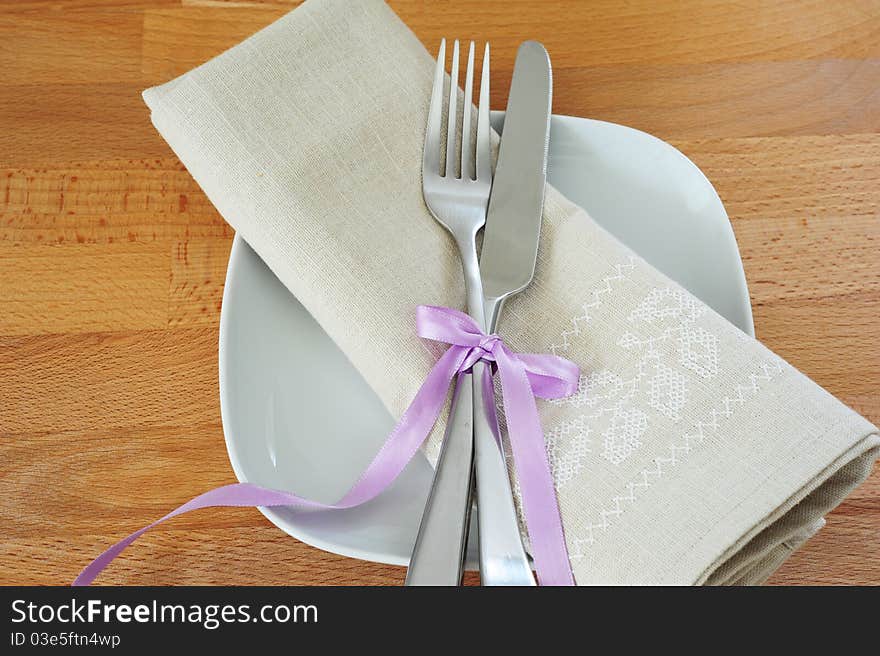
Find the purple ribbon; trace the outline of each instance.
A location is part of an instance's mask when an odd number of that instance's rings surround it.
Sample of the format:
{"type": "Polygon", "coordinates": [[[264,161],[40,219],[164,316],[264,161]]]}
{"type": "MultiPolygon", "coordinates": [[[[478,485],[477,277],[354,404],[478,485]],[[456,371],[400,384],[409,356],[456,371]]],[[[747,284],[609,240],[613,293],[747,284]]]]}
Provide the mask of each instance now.
{"type": "Polygon", "coordinates": [[[501,381],[503,403],[514,462],[520,485],[523,510],[539,582],[543,585],[574,585],[573,579],[535,398],[554,399],[569,396],[576,391],[579,372],[575,364],[558,356],[542,354],[518,354],[510,351],[498,335],[485,335],[470,316],[454,309],[420,305],[417,309],[417,331],[420,337],[451,345],[431,370],[413,400],[368,467],[340,501],[334,504],[323,504],[289,493],[246,483],[226,485],[199,495],[153,523],[133,533],[109,548],[89,564],[74,581],[75,586],[90,584],[113,559],[147,530],[178,515],[194,510],[211,507],[295,506],[320,509],[342,509],[357,506],[377,496],[395,480],[427,437],[444,406],[450,384],[455,377],[468,371],[478,361],[494,362],[501,381]]]}

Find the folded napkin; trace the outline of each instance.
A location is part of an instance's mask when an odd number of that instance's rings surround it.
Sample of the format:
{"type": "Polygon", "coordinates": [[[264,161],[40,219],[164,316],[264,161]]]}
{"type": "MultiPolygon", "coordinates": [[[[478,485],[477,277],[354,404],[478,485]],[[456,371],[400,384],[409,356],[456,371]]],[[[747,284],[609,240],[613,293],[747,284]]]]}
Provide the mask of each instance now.
{"type": "MultiPolygon", "coordinates": [[[[510,347],[521,352],[552,352],[577,362],[582,372],[577,395],[539,405],[573,569],[578,584],[760,583],[824,523],[822,517],[869,474],[880,445],[876,428],[615,240],[579,208],[548,187],[535,281],[505,307],[500,330],[510,347]]],[[[438,355],[415,335],[414,308],[420,303],[464,308],[464,283],[454,242],[428,212],[421,196],[420,166],[433,69],[433,58],[402,22],[379,0],[310,0],[239,45],[177,79],[143,93],[155,125],[221,213],[338,344],[395,416],[401,416],[438,355]]],[[[430,438],[425,452],[434,460],[443,428],[440,424],[430,438]]]]}

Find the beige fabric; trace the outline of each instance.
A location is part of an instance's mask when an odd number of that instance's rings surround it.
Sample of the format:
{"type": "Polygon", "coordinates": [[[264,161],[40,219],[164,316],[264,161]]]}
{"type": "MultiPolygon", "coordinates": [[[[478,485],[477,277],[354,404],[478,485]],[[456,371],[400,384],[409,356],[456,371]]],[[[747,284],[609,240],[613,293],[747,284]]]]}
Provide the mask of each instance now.
{"type": "MultiPolygon", "coordinates": [[[[875,427],[645,263],[554,190],[549,188],[535,283],[506,307],[500,329],[514,350],[558,353],[579,363],[583,372],[579,395],[561,402],[540,404],[574,571],[578,583],[760,583],[821,524],[822,517],[870,472],[880,444],[875,427]]],[[[418,303],[464,306],[463,281],[452,241],[426,210],[421,196],[420,159],[433,65],[431,55],[380,0],[311,0],[241,44],[179,78],[144,93],[153,122],[219,210],[328,332],[396,416],[406,407],[438,353],[414,335],[414,308],[418,303]]],[[[426,452],[436,454],[436,429],[426,452]]]]}

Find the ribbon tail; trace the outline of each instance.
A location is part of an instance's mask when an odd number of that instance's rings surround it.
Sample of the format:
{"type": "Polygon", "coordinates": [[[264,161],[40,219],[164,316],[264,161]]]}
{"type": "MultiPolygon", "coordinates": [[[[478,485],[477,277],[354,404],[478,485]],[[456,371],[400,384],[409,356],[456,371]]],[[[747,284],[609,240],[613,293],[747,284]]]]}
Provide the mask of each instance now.
{"type": "Polygon", "coordinates": [[[191,511],[212,507],[298,506],[315,509],[339,509],[355,507],[374,498],[394,482],[428,436],[444,405],[450,384],[468,353],[467,347],[452,346],[437,361],[412,401],[366,470],[340,501],[334,504],[323,504],[293,494],[248,483],[231,484],[211,490],[190,500],[161,518],[124,538],[106,550],[85,567],[73,582],[74,587],[88,585],[126,548],[147,531],[172,518],[191,511]]]}
{"type": "Polygon", "coordinates": [[[502,346],[495,354],[501,381],[503,403],[514,462],[520,485],[523,510],[539,581],[541,585],[574,585],[554,483],[546,451],[543,432],[533,392],[527,376],[525,365],[502,346]]]}
{"type": "Polygon", "coordinates": [[[317,507],[324,507],[324,505],[299,497],[294,494],[262,487],[248,483],[238,483],[224,486],[211,490],[192,499],[149,525],[138,530],[118,542],[106,550],[83,569],[73,582],[73,586],[87,586],[127,547],[148,530],[176,516],[195,510],[212,507],[221,507],[286,506],[295,505],[317,507]]]}

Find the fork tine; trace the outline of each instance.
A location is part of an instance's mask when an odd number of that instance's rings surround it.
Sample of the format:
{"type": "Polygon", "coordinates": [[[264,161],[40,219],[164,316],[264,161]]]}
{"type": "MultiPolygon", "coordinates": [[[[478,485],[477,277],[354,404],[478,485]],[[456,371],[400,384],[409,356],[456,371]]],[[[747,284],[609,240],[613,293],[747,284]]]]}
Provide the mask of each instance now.
{"type": "Polygon", "coordinates": [[[479,106],[478,110],[476,156],[477,180],[491,182],[492,178],[491,163],[491,151],[489,109],[490,50],[489,43],[486,43],[484,53],[481,76],[479,106]]]}
{"type": "Polygon", "coordinates": [[[461,171],[461,178],[472,180],[474,176],[475,165],[472,145],[471,124],[474,68],[474,43],[472,40],[469,46],[464,93],[462,124],[461,171]]]}
{"type": "Polygon", "coordinates": [[[457,137],[457,95],[459,75],[459,41],[455,40],[453,46],[453,52],[451,64],[449,98],[448,107],[446,161],[445,172],[445,176],[450,177],[456,177],[455,160],[455,156],[457,137]]]}
{"type": "Polygon", "coordinates": [[[442,38],[438,53],[426,130],[425,144],[423,152],[423,173],[432,173],[436,175],[440,173],[441,142],[443,95],[445,68],[445,52],[446,46],[445,39],[442,38]]]}

